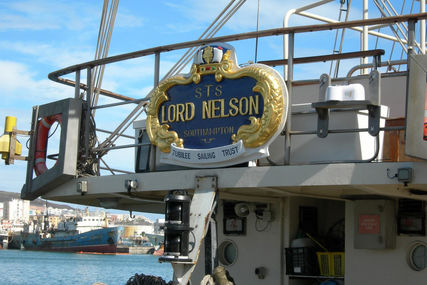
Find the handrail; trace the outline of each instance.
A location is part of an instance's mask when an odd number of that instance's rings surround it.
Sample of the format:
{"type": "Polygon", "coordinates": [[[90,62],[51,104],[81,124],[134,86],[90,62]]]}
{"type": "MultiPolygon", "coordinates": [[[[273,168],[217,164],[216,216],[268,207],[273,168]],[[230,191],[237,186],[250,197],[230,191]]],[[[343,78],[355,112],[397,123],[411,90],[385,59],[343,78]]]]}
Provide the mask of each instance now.
{"type": "MultiPolygon", "coordinates": [[[[352,52],[328,55],[323,55],[306,57],[294,58],[292,63],[296,64],[316,62],[321,62],[339,59],[344,59],[364,57],[373,56],[380,56],[385,54],[385,51],[382,49],[377,49],[373,50],[352,52]]],[[[288,61],[287,59],[280,59],[278,60],[274,60],[260,61],[257,63],[262,63],[271,66],[286,65],[288,61]]]]}
{"type": "MultiPolygon", "coordinates": [[[[348,78],[352,76],[352,75],[356,70],[365,68],[369,68],[373,66],[371,63],[367,63],[369,64],[362,64],[352,67],[348,72],[346,77],[348,78]]],[[[395,65],[402,65],[407,64],[407,60],[398,60],[394,61],[390,61],[382,62],[380,63],[380,67],[383,67],[395,65]]]]}
{"type": "Polygon", "coordinates": [[[427,13],[418,13],[416,14],[396,16],[384,18],[376,18],[364,20],[359,20],[337,23],[299,26],[283,28],[279,28],[257,31],[259,32],[251,32],[222,36],[209,39],[190,41],[174,44],[160,46],[133,52],[122,54],[101,59],[89,61],[52,72],[47,76],[51,80],[62,84],[64,79],[60,78],[61,76],[81,70],[94,67],[100,65],[112,63],[125,60],[154,54],[164,52],[212,43],[217,42],[228,42],[253,38],[260,37],[274,36],[292,33],[300,33],[338,29],[351,27],[354,26],[366,26],[399,22],[412,21],[427,19],[427,13]]]}

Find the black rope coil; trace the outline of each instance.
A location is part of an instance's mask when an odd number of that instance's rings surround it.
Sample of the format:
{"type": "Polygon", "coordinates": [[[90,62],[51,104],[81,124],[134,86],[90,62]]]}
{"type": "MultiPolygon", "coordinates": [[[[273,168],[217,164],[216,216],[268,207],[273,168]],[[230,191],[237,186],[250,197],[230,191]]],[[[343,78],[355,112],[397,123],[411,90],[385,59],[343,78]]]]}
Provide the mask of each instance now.
{"type": "Polygon", "coordinates": [[[171,281],[167,282],[160,277],[149,275],[140,274],[136,274],[130,278],[129,279],[126,284],[127,285],[173,285],[173,281],[171,281]]]}

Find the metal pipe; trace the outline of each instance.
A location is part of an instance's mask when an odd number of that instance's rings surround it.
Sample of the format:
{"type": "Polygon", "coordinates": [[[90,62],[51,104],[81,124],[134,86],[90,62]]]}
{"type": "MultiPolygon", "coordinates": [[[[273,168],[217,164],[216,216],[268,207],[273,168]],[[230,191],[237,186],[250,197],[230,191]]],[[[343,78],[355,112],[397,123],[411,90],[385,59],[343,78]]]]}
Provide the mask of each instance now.
{"type": "Polygon", "coordinates": [[[78,99],[80,96],[80,77],[81,71],[79,70],[76,71],[75,89],[75,99],[78,99]]]}
{"type": "Polygon", "coordinates": [[[112,107],[129,104],[134,103],[139,103],[144,101],[148,102],[149,100],[149,98],[141,98],[143,99],[138,99],[134,100],[121,102],[108,104],[103,105],[99,105],[91,107],[92,111],[94,109],[99,109],[112,107]]]}
{"type": "MultiPolygon", "coordinates": [[[[119,94],[103,89],[99,89],[99,93],[107,97],[113,98],[118,100],[131,101],[136,99],[134,98],[133,98],[119,94]]],[[[75,87],[76,83],[75,81],[69,79],[63,78],[57,78],[56,82],[73,87],[75,87]]],[[[80,83],[80,89],[84,90],[85,92],[87,89],[87,88],[86,84],[80,83]]]]}
{"type": "Polygon", "coordinates": [[[374,138],[376,138],[375,143],[375,148],[374,153],[372,157],[364,160],[335,160],[319,161],[315,161],[309,163],[311,164],[327,164],[346,163],[364,163],[371,162],[378,157],[379,151],[379,137],[378,135],[374,138]]]}
{"type": "Polygon", "coordinates": [[[100,169],[107,170],[109,170],[113,176],[114,175],[115,175],[114,171],[110,168],[106,162],[101,158],[100,159],[100,160],[103,164],[104,162],[105,167],[102,167],[101,165],[100,169]]]}
{"type": "MultiPolygon", "coordinates": [[[[310,63],[315,62],[322,62],[335,60],[339,59],[343,59],[358,58],[364,56],[379,56],[384,55],[385,51],[381,49],[375,49],[377,50],[364,51],[352,52],[336,54],[323,55],[306,57],[294,58],[293,61],[294,64],[310,63]]],[[[289,63],[284,58],[280,60],[275,60],[259,61],[259,63],[265,64],[271,66],[286,65],[289,63]]]]}
{"type": "MultiPolygon", "coordinates": [[[[397,23],[390,23],[389,26],[390,29],[398,40],[403,50],[407,51],[405,47],[403,41],[406,39],[404,38],[400,38],[398,33],[394,27],[393,28],[393,24],[397,24],[396,25],[398,29],[402,34],[403,35],[405,34],[397,23]]],[[[374,1],[374,3],[378,8],[383,17],[387,17],[386,13],[384,11],[380,5],[379,5],[378,1],[374,1]]],[[[383,4],[385,7],[384,1],[383,4]]],[[[390,12],[389,13],[390,15],[390,12]]]]}
{"type": "MultiPolygon", "coordinates": [[[[415,33],[415,22],[414,20],[410,20],[409,22],[408,20],[408,45],[407,64],[407,68],[408,74],[409,74],[411,66],[411,56],[415,53],[414,49],[415,33]]],[[[408,109],[409,93],[410,92],[406,92],[405,111],[405,118],[407,118],[408,109]]],[[[406,85],[406,90],[409,90],[409,76],[407,76],[406,85]]],[[[405,122],[405,128],[407,124],[407,123],[406,119],[405,122]]]]}
{"type": "MultiPolygon", "coordinates": [[[[338,21],[324,17],[307,12],[301,12],[297,14],[303,16],[310,18],[321,21],[323,22],[332,24],[339,23],[338,21]]],[[[368,33],[371,35],[385,39],[397,42],[398,40],[397,38],[389,35],[369,30],[369,26],[368,28],[368,33]]],[[[361,33],[363,32],[363,28],[357,27],[351,26],[353,27],[345,27],[347,28],[361,33]]],[[[382,24],[380,25],[385,26],[389,27],[389,24],[382,24]]],[[[406,40],[402,40],[403,43],[406,43],[406,40]]]]}
{"type": "MultiPolygon", "coordinates": [[[[289,21],[291,15],[319,6],[320,6],[329,2],[334,1],[332,0],[321,0],[323,1],[316,2],[296,9],[292,9],[287,12],[284,17],[283,22],[283,27],[287,29],[289,21]]],[[[288,52],[289,54],[288,47],[288,41],[289,39],[288,34],[284,34],[283,41],[283,55],[284,59],[288,59],[288,52]]],[[[284,66],[284,74],[283,78],[287,78],[287,70],[288,70],[287,66],[284,66]]]]}
{"type": "Polygon", "coordinates": [[[114,174],[112,175],[115,175],[114,172],[118,172],[126,174],[133,174],[134,172],[122,170],[111,168],[104,167],[100,167],[100,169],[104,170],[108,170],[114,174]]]}
{"type": "Polygon", "coordinates": [[[337,23],[316,25],[310,25],[264,30],[257,32],[252,32],[237,34],[222,36],[214,38],[191,41],[168,45],[161,46],[118,55],[79,64],[55,71],[49,74],[49,79],[61,83],[59,77],[72,72],[92,66],[111,63],[144,56],[155,54],[155,52],[164,52],[212,43],[217,42],[230,42],[240,40],[249,39],[257,37],[262,37],[282,35],[290,33],[301,33],[346,28],[356,26],[368,26],[378,24],[401,22],[403,21],[427,19],[427,13],[421,13],[417,14],[414,14],[381,18],[377,18],[365,20],[357,20],[337,23]]]}
{"type": "Polygon", "coordinates": [[[408,66],[409,64],[409,55],[414,55],[415,53],[414,49],[415,41],[415,22],[414,20],[410,20],[409,22],[408,20],[408,66]]]}
{"type": "Polygon", "coordinates": [[[104,147],[110,145],[117,139],[116,137],[119,132],[123,133],[127,128],[129,125],[123,130],[122,129],[125,125],[125,124],[135,116],[135,118],[138,117],[143,110],[141,112],[140,110],[144,105],[143,101],[142,103],[141,101],[130,113],[125,119],[122,123],[119,124],[119,125],[105,141],[100,144],[100,147],[104,147]]]}
{"type": "MultiPolygon", "coordinates": [[[[349,133],[368,132],[369,130],[368,128],[364,128],[356,129],[348,128],[350,129],[340,129],[328,130],[328,134],[336,134],[349,133]]],[[[313,135],[317,134],[317,130],[313,130],[311,131],[291,131],[290,134],[293,135],[313,135]]],[[[405,130],[406,128],[402,126],[392,126],[388,127],[382,127],[378,129],[381,131],[390,131],[405,130]]]]}
{"type": "Polygon", "coordinates": [[[160,52],[156,52],[155,54],[155,58],[154,75],[154,85],[155,87],[158,86],[159,82],[160,63],[160,52]]]}
{"type": "Polygon", "coordinates": [[[149,143],[142,143],[140,144],[130,144],[117,146],[105,147],[100,147],[94,148],[91,150],[97,152],[99,151],[112,150],[128,148],[142,146],[146,146],[151,144],[149,143]]]}
{"type": "Polygon", "coordinates": [[[116,129],[113,133],[114,135],[115,133],[115,137],[114,137],[108,141],[108,145],[111,145],[123,134],[136,118],[138,118],[141,113],[144,112],[144,109],[143,109],[136,113],[136,114],[132,120],[126,120],[122,122],[124,123],[121,131],[116,129]],[[124,124],[127,123],[127,125],[124,124]]]}
{"type": "MultiPolygon", "coordinates": [[[[405,23],[396,23],[396,26],[404,38],[405,39],[407,39],[406,34],[408,32],[408,28],[403,24],[405,23]],[[402,29],[400,25],[404,26],[403,27],[403,29],[402,29]]],[[[389,0],[386,0],[388,5],[394,14],[394,15],[398,15],[397,11],[396,11],[392,5],[389,0]]],[[[385,4],[384,1],[385,0],[380,0],[383,4],[385,8],[386,11],[390,14],[392,14],[385,4]]],[[[421,47],[419,43],[415,41],[414,43],[418,48],[421,52],[421,47]]],[[[402,8],[402,13],[403,11],[403,6],[402,8]]],[[[421,26],[420,29],[421,31],[421,26]]]]}
{"type": "MultiPolygon", "coordinates": [[[[361,37],[361,50],[364,51],[368,50],[368,26],[363,26],[363,31],[361,37]]],[[[363,20],[367,20],[369,18],[368,15],[368,0],[363,0],[363,20]]],[[[363,57],[362,59],[361,57],[361,64],[368,64],[368,59],[367,57],[363,57]]],[[[366,69],[362,69],[361,72],[362,75],[364,75],[368,74],[368,70],[366,69]]]]}
{"type": "MultiPolygon", "coordinates": [[[[292,94],[293,68],[294,46],[294,34],[290,32],[289,37],[288,46],[289,44],[288,51],[288,75],[287,79],[288,97],[288,103],[287,101],[288,106],[292,106],[292,94]]],[[[290,133],[291,129],[291,111],[289,111],[287,115],[285,138],[285,162],[284,160],[285,165],[286,165],[290,164],[291,144],[291,137],[290,133]]]]}
{"type": "MultiPolygon", "coordinates": [[[[154,172],[156,169],[156,168],[157,146],[150,144],[150,148],[149,167],[150,171],[154,172]]],[[[154,74],[155,72],[154,79],[154,88],[156,88],[159,84],[159,74],[160,56],[160,52],[156,52],[158,53],[155,53],[155,63],[154,74]]]]}
{"type": "Polygon", "coordinates": [[[87,100],[86,104],[86,108],[85,129],[85,157],[88,158],[89,156],[89,141],[90,129],[89,131],[90,125],[91,111],[90,106],[91,102],[92,90],[92,80],[91,67],[87,67],[87,85],[86,100],[87,100]]]}
{"type": "MultiPolygon", "coordinates": [[[[352,76],[352,75],[356,70],[361,69],[367,67],[373,67],[374,64],[373,63],[369,63],[365,65],[358,65],[351,68],[347,74],[347,76],[348,78],[352,76]]],[[[382,67],[386,66],[399,65],[405,64],[408,62],[405,60],[395,60],[397,61],[393,61],[381,62],[380,66],[382,67]]]]}
{"type": "MultiPolygon", "coordinates": [[[[96,128],[97,129],[95,130],[100,132],[112,134],[112,132],[107,130],[96,128]]],[[[120,136],[125,137],[131,139],[135,139],[135,137],[123,134],[120,136]]]]}
{"type": "Polygon", "coordinates": [[[27,166],[26,171],[26,180],[25,189],[24,193],[21,193],[21,197],[22,199],[27,198],[29,197],[25,197],[31,195],[32,181],[34,164],[35,160],[34,158],[35,152],[35,139],[37,136],[37,125],[39,113],[39,106],[35,106],[32,110],[31,131],[30,137],[29,140],[30,144],[28,154],[27,166]]]}

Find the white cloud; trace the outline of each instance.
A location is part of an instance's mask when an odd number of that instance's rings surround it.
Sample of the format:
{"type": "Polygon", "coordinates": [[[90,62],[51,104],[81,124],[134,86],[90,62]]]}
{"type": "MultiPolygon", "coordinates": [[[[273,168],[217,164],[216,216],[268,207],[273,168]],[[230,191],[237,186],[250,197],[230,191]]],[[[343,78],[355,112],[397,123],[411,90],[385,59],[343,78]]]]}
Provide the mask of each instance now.
{"type": "Polygon", "coordinates": [[[94,56],[95,48],[92,51],[88,46],[80,45],[77,49],[77,46],[71,46],[63,44],[57,44],[55,45],[31,41],[0,41],[0,49],[19,53],[23,55],[31,56],[31,59],[44,64],[48,64],[56,68],[61,68],[81,62],[92,60],[94,56]]]}
{"type": "Polygon", "coordinates": [[[116,16],[115,27],[116,28],[131,28],[142,27],[146,21],[143,17],[134,15],[125,10],[125,11],[121,10],[119,4],[119,8],[116,16]]]}
{"type": "Polygon", "coordinates": [[[8,15],[0,14],[0,30],[43,30],[58,29],[61,27],[53,21],[47,19],[39,21],[34,21],[30,19],[25,16],[15,15],[8,15]]]}
{"type": "Polygon", "coordinates": [[[55,30],[65,28],[71,30],[76,30],[87,29],[87,27],[96,23],[98,18],[93,15],[99,15],[101,10],[100,8],[92,5],[88,2],[81,3],[73,2],[73,5],[67,2],[57,1],[40,1],[32,0],[30,1],[17,1],[3,2],[0,5],[7,9],[7,14],[0,12],[0,30],[31,30],[35,31],[42,30],[55,30]]]}
{"type": "Polygon", "coordinates": [[[9,106],[18,103],[22,104],[25,102],[37,105],[41,104],[47,101],[58,100],[62,99],[72,92],[74,90],[65,87],[65,86],[55,83],[47,79],[43,79],[39,80],[35,79],[37,73],[33,71],[27,66],[21,63],[9,61],[0,61],[0,93],[4,103],[8,103],[9,106]]]}

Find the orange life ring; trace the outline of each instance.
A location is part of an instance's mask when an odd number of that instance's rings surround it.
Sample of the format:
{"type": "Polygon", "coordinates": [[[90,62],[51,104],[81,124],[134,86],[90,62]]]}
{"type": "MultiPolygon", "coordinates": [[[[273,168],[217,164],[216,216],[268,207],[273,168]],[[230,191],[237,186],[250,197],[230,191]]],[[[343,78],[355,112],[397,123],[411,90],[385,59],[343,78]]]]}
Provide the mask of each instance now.
{"type": "Polygon", "coordinates": [[[424,126],[423,139],[426,140],[427,140],[427,122],[424,122],[424,126]]]}
{"type": "Polygon", "coordinates": [[[34,169],[37,176],[38,176],[46,172],[48,169],[46,165],[46,156],[47,146],[49,131],[52,125],[56,122],[61,125],[62,123],[62,114],[50,115],[52,116],[45,117],[38,121],[36,143],[34,159],[34,169]]]}

